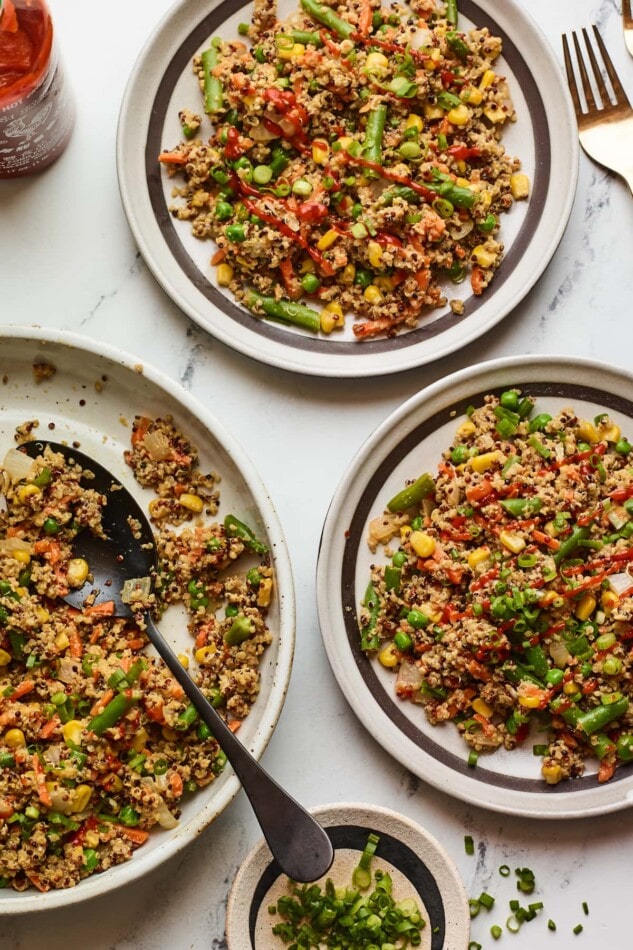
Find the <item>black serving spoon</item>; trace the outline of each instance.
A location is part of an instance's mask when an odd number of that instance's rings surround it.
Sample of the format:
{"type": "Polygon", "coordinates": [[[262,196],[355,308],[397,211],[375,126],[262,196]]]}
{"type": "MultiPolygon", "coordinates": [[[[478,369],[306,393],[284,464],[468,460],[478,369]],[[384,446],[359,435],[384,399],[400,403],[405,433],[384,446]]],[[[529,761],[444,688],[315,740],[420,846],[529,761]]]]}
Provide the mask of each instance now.
{"type": "MultiPolygon", "coordinates": [[[[274,858],[287,876],[298,882],[312,882],[327,872],[333,860],[333,849],[328,835],[319,823],[269,775],[237,738],[190,677],[154,623],[149,612],[145,616],[148,637],[227,756],[252,806],[274,858]]],[[[106,538],[97,537],[87,528],[75,536],[73,555],[83,557],[88,562],[93,582],[64,596],[65,601],[81,609],[89,597],[91,603],[114,602],[114,617],[132,617],[135,611],[121,598],[125,581],[154,576],[157,564],[157,553],[152,529],[141,507],[124,486],[106,469],[89,457],[73,448],[46,440],[27,442],[21,447],[29,457],[35,458],[42,454],[47,445],[69,461],[73,460],[95,476],[88,484],[108,499],[102,513],[102,523],[106,538]],[[129,519],[137,523],[139,538],[133,535],[129,519]]]]}

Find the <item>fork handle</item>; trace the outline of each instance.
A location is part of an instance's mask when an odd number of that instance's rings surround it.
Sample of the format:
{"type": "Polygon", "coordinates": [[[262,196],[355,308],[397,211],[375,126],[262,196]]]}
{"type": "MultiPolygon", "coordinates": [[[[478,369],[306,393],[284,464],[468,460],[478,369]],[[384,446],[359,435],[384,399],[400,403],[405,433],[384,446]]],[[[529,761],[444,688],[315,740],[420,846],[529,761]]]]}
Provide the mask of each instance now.
{"type": "Polygon", "coordinates": [[[284,873],[293,880],[304,883],[315,881],[328,871],[333,861],[333,848],[327,833],[315,819],[270,776],[238,739],[185,670],[149,615],[146,618],[149,638],[226,755],[238,778],[252,806],[273,856],[284,873]]]}

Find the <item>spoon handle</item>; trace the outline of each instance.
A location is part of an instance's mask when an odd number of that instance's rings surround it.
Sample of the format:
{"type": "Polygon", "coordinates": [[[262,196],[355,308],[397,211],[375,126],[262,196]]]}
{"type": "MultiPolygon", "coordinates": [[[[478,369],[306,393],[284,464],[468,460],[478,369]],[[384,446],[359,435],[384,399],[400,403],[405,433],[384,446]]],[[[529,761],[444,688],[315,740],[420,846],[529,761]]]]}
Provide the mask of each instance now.
{"type": "Polygon", "coordinates": [[[266,772],[229,728],[185,670],[151,618],[147,616],[147,633],[152,643],[181,686],[229,760],[252,806],[272,854],[283,872],[293,880],[303,883],[315,881],[327,872],[333,862],[333,848],[327,833],[317,821],[266,772]]]}

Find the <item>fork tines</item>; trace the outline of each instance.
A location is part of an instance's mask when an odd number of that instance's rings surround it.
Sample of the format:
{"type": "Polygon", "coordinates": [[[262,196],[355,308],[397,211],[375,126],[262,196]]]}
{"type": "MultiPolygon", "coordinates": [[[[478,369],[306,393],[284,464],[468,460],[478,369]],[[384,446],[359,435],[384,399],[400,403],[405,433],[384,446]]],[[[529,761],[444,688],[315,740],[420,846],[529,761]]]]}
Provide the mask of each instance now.
{"type": "Polygon", "coordinates": [[[601,103],[596,103],[591,81],[576,32],[571,34],[575,51],[580,79],[587,110],[583,110],[579,89],[574,72],[567,37],[563,35],[563,43],[564,59],[569,87],[577,117],[610,111],[618,111],[622,106],[626,107],[629,102],[597,27],[592,25],[594,37],[612,87],[614,102],[610,96],[587,30],[583,27],[582,32],[589,60],[593,81],[601,99],[601,103]]]}

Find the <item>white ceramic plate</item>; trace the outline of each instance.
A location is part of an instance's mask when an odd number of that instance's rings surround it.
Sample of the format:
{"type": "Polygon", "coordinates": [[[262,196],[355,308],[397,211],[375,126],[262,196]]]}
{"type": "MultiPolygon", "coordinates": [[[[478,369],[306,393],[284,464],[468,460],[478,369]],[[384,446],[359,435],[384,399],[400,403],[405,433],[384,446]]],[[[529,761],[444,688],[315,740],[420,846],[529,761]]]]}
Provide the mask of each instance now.
{"type": "MultiPolygon", "coordinates": [[[[27,420],[39,419],[38,433],[58,441],[77,440],[82,451],[98,460],[125,484],[145,509],[152,495],[138,486],[123,458],[123,450],[128,447],[134,414],[163,417],[168,413],[199,449],[201,469],[221,473],[219,518],[231,512],[252,525],[257,534],[266,538],[273,554],[278,596],[268,616],[274,639],[263,655],[261,693],[240,731],[240,738],[258,759],[265,750],[283,706],[293,658],[295,617],[293,582],[286,544],[271,499],[244,451],[230,432],[202,405],[166,377],[126,353],[73,334],[0,326],[0,455],[14,444],[15,427],[27,420]],[[32,364],[41,362],[51,363],[57,370],[52,378],[36,385],[32,364]]],[[[87,879],[72,889],[47,892],[0,890],[0,914],[14,914],[66,905],[107,892],[151,870],[194,839],[228,805],[240,789],[239,782],[228,765],[220,778],[184,801],[181,820],[175,829],[154,831],[129,862],[87,879]]],[[[178,650],[191,649],[191,639],[176,609],[167,611],[160,629],[178,650]]]]}
{"type": "MultiPolygon", "coordinates": [[[[323,886],[327,878],[342,886],[348,883],[370,833],[375,832],[380,838],[371,866],[373,871],[379,868],[392,875],[394,899],[415,898],[426,922],[419,950],[467,950],[470,930],[468,899],[459,875],[450,857],[432,836],[412,820],[391,810],[367,804],[336,804],[321,806],[310,811],[327,830],[335,850],[334,862],[330,870],[318,883],[323,886]]],[[[228,900],[226,934],[229,950],[282,950],[286,946],[280,938],[272,934],[272,925],[281,919],[269,913],[268,907],[286,892],[287,882],[263,839],[254,847],[237,873],[228,900]]]]}
{"type": "MultiPolygon", "coordinates": [[[[516,0],[491,5],[480,0],[460,0],[460,26],[485,25],[503,38],[504,57],[498,62],[497,71],[507,76],[519,119],[506,131],[504,141],[509,154],[520,156],[532,186],[529,201],[516,204],[504,218],[501,236],[507,254],[490,287],[480,298],[470,295],[469,282],[451,286],[450,297],[465,295],[465,314],[459,318],[447,308],[424,320],[419,327],[393,338],[355,341],[351,327],[328,338],[255,318],[215,284],[215,269],[208,264],[215,245],[192,237],[189,223],[175,220],[168,211],[174,179],[169,180],[156,159],[161,150],[173,148],[182,137],[177,112],[185,106],[200,112],[200,94],[190,61],[214,33],[237,38],[237,23],[250,20],[252,6],[239,0],[179,0],[159,24],[137,60],[125,92],[118,127],[117,164],[121,196],[129,224],[148,267],[173,301],[206,331],[237,350],[266,363],[302,373],[336,377],[376,376],[415,367],[449,354],[484,333],[516,307],[546,268],[561,238],[570,213],[576,184],[578,159],[577,128],[559,64],[543,35],[516,0]]],[[[296,0],[280,0],[280,17],[295,8],[296,0]]]]}
{"type": "Polygon", "coordinates": [[[552,413],[571,405],[580,416],[591,418],[606,409],[630,440],[633,436],[633,376],[623,370],[587,360],[537,356],[500,359],[460,371],[422,391],[398,408],[370,437],[351,464],[337,490],[326,517],[317,569],[317,592],[320,626],[329,661],[343,693],[363,724],[382,746],[413,773],[459,799],[501,812],[542,817],[578,817],[621,809],[633,803],[633,766],[622,766],[611,781],[600,785],[590,762],[584,776],[549,787],[540,779],[538,759],[532,754],[532,742],[510,752],[501,749],[489,756],[480,756],[476,769],[467,766],[467,748],[452,723],[431,727],[421,707],[396,700],[393,675],[360,651],[357,610],[367,586],[373,557],[366,542],[369,520],[383,513],[387,501],[410,479],[425,471],[435,471],[443,450],[451,443],[458,420],[469,404],[479,405],[484,395],[516,386],[535,397],[538,409],[552,413]]]}

